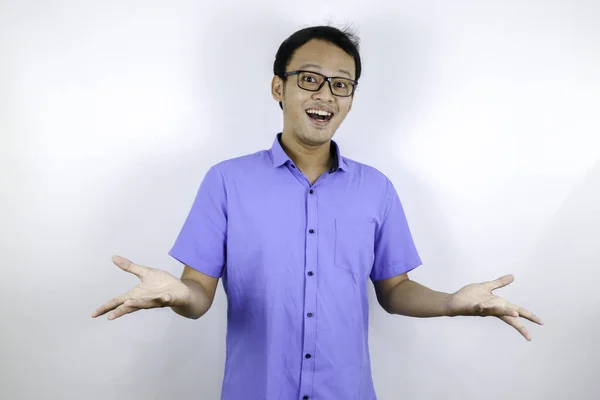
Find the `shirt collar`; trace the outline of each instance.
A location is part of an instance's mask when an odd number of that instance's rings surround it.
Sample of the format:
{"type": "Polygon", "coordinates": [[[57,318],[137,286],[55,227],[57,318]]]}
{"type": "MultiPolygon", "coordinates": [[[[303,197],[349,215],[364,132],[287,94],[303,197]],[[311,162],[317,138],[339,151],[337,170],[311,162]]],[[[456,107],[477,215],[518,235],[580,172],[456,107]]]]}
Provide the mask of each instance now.
{"type": "MultiPolygon", "coordinates": [[[[272,157],[273,165],[276,168],[287,163],[288,161],[292,164],[292,161],[282,148],[281,143],[282,131],[276,135],[271,148],[271,153],[272,157]]],[[[331,140],[330,145],[330,153],[333,159],[333,164],[328,173],[336,172],[338,169],[346,171],[348,166],[340,154],[339,147],[335,141],[331,140]]]]}

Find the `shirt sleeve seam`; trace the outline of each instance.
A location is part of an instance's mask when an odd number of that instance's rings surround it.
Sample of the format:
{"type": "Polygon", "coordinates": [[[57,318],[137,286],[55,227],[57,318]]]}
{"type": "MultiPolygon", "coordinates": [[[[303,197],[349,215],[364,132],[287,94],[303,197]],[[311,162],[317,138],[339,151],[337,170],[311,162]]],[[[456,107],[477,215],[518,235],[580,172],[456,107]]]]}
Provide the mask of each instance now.
{"type": "Polygon", "coordinates": [[[422,264],[420,257],[414,257],[407,261],[402,262],[400,261],[389,265],[383,268],[378,268],[378,270],[382,272],[377,273],[372,276],[374,281],[387,279],[401,274],[409,272],[416,268],[422,264]],[[400,266],[402,268],[397,268],[400,266]]]}

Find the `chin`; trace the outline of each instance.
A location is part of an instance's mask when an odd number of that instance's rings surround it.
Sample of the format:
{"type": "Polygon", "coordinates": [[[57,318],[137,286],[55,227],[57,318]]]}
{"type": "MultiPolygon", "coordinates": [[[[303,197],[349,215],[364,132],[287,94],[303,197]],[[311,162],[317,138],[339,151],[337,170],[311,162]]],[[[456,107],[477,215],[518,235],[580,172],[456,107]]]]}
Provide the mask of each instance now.
{"type": "Polygon", "coordinates": [[[328,127],[324,128],[319,128],[317,129],[313,128],[308,131],[304,136],[308,139],[316,143],[324,143],[330,140],[336,132],[328,127]]]}

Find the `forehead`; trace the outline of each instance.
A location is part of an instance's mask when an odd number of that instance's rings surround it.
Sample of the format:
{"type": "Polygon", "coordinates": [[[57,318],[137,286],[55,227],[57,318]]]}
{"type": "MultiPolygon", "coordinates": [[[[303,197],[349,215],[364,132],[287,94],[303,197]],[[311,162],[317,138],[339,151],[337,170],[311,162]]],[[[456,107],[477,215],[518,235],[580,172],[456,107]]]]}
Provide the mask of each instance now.
{"type": "Polygon", "coordinates": [[[289,64],[288,70],[306,69],[323,73],[330,76],[346,76],[354,79],[355,75],[355,65],[353,57],[340,48],[330,43],[320,40],[311,40],[296,50],[289,64]]]}

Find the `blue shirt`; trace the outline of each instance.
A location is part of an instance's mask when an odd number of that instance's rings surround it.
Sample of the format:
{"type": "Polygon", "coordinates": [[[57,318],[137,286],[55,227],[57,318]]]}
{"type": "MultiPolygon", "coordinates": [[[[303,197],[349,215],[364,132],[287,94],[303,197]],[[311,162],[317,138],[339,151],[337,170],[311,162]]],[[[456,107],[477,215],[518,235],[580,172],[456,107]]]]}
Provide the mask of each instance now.
{"type": "Polygon", "coordinates": [[[376,169],[341,156],[337,143],[330,141],[334,165],[312,185],[280,146],[281,132],[276,137],[270,149],[223,161],[211,167],[201,183],[188,216],[169,254],[176,259],[205,274],[221,278],[228,302],[225,372],[221,400],[288,400],[292,399],[329,400],[376,400],[371,374],[368,340],[368,312],[367,283],[392,277],[409,271],[421,265],[398,194],[389,179],[376,169]]]}

